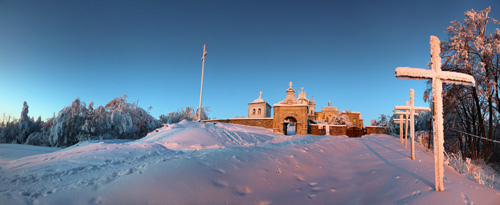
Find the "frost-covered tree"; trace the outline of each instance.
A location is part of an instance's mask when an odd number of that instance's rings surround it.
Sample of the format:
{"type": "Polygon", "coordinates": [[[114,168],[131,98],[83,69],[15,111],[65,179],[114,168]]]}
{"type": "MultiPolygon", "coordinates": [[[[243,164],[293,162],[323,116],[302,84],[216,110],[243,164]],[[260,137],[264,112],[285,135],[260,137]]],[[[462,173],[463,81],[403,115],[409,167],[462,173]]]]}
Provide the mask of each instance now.
{"type": "Polygon", "coordinates": [[[337,114],[333,116],[328,124],[335,125],[347,125],[347,127],[353,127],[353,125],[350,121],[349,117],[345,115],[340,115],[342,114],[338,113],[337,114]]]}
{"type": "Polygon", "coordinates": [[[431,112],[426,112],[420,111],[418,116],[415,117],[416,120],[415,125],[415,131],[419,131],[423,130],[428,131],[430,130],[433,116],[433,113],[431,112]]]}
{"type": "MultiPolygon", "coordinates": [[[[487,9],[477,12],[472,10],[465,12],[465,18],[463,22],[454,20],[446,30],[449,38],[441,43],[442,51],[441,56],[443,60],[442,70],[461,72],[474,76],[476,83],[476,87],[470,87],[459,85],[448,84],[443,87],[444,112],[445,126],[445,133],[447,140],[459,140],[463,139],[455,137],[456,133],[452,133],[450,129],[454,129],[491,139],[495,138],[494,131],[499,125],[498,117],[500,110],[500,101],[498,92],[500,75],[499,61],[500,47],[500,31],[497,27],[492,34],[487,34],[487,26],[489,23],[498,24],[497,20],[489,16],[491,9],[489,6],[487,9]]],[[[479,140],[476,138],[470,138],[465,141],[467,149],[466,154],[473,158],[484,157],[485,161],[489,161],[489,157],[493,155],[492,150],[492,143],[485,140],[479,140]]],[[[424,95],[425,100],[429,100],[431,90],[428,82],[428,88],[424,95]]]]}
{"type": "Polygon", "coordinates": [[[375,121],[375,123],[372,122],[372,125],[377,126],[386,127],[388,124],[388,116],[384,114],[381,114],[379,118],[377,118],[379,119],[375,121]]]}
{"type": "Polygon", "coordinates": [[[384,127],[385,129],[384,133],[386,134],[393,135],[398,135],[399,133],[399,123],[394,123],[394,117],[395,119],[396,115],[391,115],[391,116],[383,114],[382,113],[378,119],[378,120],[373,119],[371,122],[372,127],[373,126],[377,126],[384,127]]]}
{"type": "MultiPolygon", "coordinates": [[[[168,115],[163,115],[163,113],[160,117],[160,121],[163,123],[168,123],[168,124],[181,122],[182,120],[193,121],[197,121],[198,117],[197,113],[193,108],[188,106],[184,109],[178,109],[177,111],[166,114],[168,115]]],[[[207,107],[204,107],[201,111],[201,120],[205,120],[209,119],[207,113],[207,111],[209,111],[207,107]]]]}
{"type": "Polygon", "coordinates": [[[24,143],[29,135],[32,133],[32,129],[31,127],[33,123],[31,119],[30,119],[28,115],[29,111],[29,107],[25,100],[23,106],[21,113],[20,119],[18,123],[18,129],[17,134],[18,132],[16,139],[17,139],[17,143],[24,143]]]}
{"type": "Polygon", "coordinates": [[[0,128],[0,143],[17,143],[18,123],[18,121],[10,116],[7,117],[6,118],[4,114],[4,118],[2,124],[2,126],[0,128]]]}
{"type": "MultiPolygon", "coordinates": [[[[51,125],[48,131],[48,141],[50,146],[56,146],[63,147],[72,145],[81,141],[100,139],[137,139],[146,136],[146,134],[161,126],[160,122],[150,115],[143,109],[137,106],[136,103],[128,103],[125,96],[111,100],[105,107],[100,106],[94,110],[94,102],[89,103],[89,108],[86,107],[85,103],[80,101],[79,98],[75,99],[70,106],[61,110],[57,116],[48,121],[51,125]]],[[[40,141],[39,138],[43,138],[43,131],[41,135],[34,135],[33,141],[40,141]]]]}
{"type": "Polygon", "coordinates": [[[58,146],[63,147],[72,145],[77,143],[79,135],[82,134],[81,131],[87,117],[88,112],[84,102],[83,104],[77,97],[72,103],[71,106],[63,108],[59,113],[55,119],[53,125],[50,130],[49,139],[49,143],[53,146],[58,146]]]}

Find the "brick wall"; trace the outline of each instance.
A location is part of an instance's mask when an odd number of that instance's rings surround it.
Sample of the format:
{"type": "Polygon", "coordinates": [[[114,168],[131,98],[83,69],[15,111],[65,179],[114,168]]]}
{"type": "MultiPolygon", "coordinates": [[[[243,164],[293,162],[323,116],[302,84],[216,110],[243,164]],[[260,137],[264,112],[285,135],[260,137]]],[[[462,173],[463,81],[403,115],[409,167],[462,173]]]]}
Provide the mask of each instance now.
{"type": "Polygon", "coordinates": [[[347,135],[347,126],[330,126],[330,135],[332,136],[347,135]]]}
{"type": "Polygon", "coordinates": [[[319,126],[316,124],[311,124],[311,134],[314,135],[324,135],[326,134],[326,130],[323,126],[323,129],[319,129],[319,126]]]}
{"type": "MultiPolygon", "coordinates": [[[[347,127],[345,126],[340,126],[330,125],[329,128],[330,133],[328,133],[332,136],[346,135],[347,127]]],[[[316,124],[312,124],[311,127],[311,134],[314,135],[326,135],[326,125],[323,125],[323,129],[319,129],[319,125],[316,124]]]]}
{"type": "Polygon", "coordinates": [[[365,127],[366,133],[367,135],[372,134],[382,134],[384,133],[385,129],[384,127],[372,126],[367,126],[365,127]]]}
{"type": "Polygon", "coordinates": [[[206,120],[202,121],[206,123],[217,122],[221,122],[225,123],[238,124],[243,125],[260,127],[272,129],[273,127],[273,118],[235,118],[231,119],[222,119],[206,120]]]}

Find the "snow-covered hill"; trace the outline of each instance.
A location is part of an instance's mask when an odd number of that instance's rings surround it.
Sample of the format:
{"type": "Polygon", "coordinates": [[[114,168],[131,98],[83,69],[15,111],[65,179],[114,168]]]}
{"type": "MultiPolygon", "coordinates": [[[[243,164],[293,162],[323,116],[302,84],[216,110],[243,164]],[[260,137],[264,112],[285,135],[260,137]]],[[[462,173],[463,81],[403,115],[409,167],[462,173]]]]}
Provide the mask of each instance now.
{"type": "Polygon", "coordinates": [[[345,136],[286,136],[273,133],[267,129],[220,123],[214,125],[191,122],[184,122],[160,129],[139,140],[88,141],[63,149],[7,144],[0,144],[0,204],[406,204],[499,204],[500,192],[465,178],[448,166],[445,171],[445,192],[434,192],[433,157],[424,148],[417,146],[416,160],[409,160],[409,150],[404,150],[398,139],[385,135],[373,135],[360,138],[349,138],[345,136]]]}

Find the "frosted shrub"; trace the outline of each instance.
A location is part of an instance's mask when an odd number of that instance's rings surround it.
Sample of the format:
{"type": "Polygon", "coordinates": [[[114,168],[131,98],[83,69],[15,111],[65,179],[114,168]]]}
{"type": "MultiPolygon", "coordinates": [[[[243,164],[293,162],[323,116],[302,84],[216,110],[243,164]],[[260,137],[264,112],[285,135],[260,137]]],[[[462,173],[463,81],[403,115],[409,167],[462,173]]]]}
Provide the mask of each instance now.
{"type": "Polygon", "coordinates": [[[500,179],[498,178],[498,174],[492,168],[485,164],[483,160],[476,160],[477,165],[473,163],[469,157],[462,161],[462,155],[460,151],[456,154],[452,153],[449,155],[445,152],[447,159],[448,164],[461,174],[468,178],[477,182],[480,184],[497,189],[500,189],[500,179]]]}
{"type": "Polygon", "coordinates": [[[25,143],[26,144],[31,145],[46,146],[50,146],[48,139],[48,133],[46,132],[35,132],[31,134],[30,134],[28,138],[25,143]]]}
{"type": "MultiPolygon", "coordinates": [[[[422,131],[417,131],[415,134],[416,138],[423,146],[428,147],[429,147],[429,141],[430,135],[428,130],[420,130],[422,131]]],[[[431,145],[432,147],[432,144],[431,145]]]]}

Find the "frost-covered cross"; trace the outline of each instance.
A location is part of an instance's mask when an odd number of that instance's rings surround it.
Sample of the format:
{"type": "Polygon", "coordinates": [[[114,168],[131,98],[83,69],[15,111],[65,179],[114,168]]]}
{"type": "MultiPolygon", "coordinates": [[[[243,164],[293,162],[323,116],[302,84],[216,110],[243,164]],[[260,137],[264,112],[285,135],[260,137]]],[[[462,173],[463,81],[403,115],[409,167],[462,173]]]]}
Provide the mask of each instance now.
{"type": "Polygon", "coordinates": [[[444,189],[443,179],[444,175],[443,158],[444,158],[443,149],[444,138],[443,123],[442,82],[475,86],[475,81],[473,76],[457,72],[443,71],[441,69],[440,44],[440,40],[434,36],[430,36],[431,70],[405,67],[399,67],[395,69],[395,76],[400,78],[424,80],[428,79],[432,80],[432,98],[435,110],[434,115],[434,149],[435,171],[435,185],[436,191],[443,191],[444,189]]]}
{"type": "MultiPolygon", "coordinates": [[[[432,110],[428,107],[415,107],[414,102],[414,89],[410,89],[410,105],[402,106],[395,106],[394,109],[399,110],[407,110],[409,111],[409,115],[410,123],[409,121],[410,126],[410,130],[411,148],[411,160],[415,160],[414,149],[414,136],[415,134],[414,121],[415,123],[414,116],[419,113],[415,113],[415,111],[430,111],[432,110]]],[[[406,147],[406,140],[405,142],[405,149],[406,147]]]]}
{"type": "MultiPolygon", "coordinates": [[[[408,130],[408,125],[410,120],[409,117],[409,112],[408,110],[406,111],[396,111],[395,114],[399,114],[400,116],[400,121],[399,119],[395,119],[394,122],[396,123],[400,122],[405,124],[404,129],[404,141],[402,137],[403,131],[403,127],[400,123],[400,140],[403,145],[404,143],[404,149],[407,149],[408,130]],[[403,115],[406,118],[404,119],[403,120],[403,115]]],[[[418,116],[418,113],[415,113],[416,116],[418,116]]],[[[407,107],[409,104],[407,100],[407,102],[407,107]]]]}
{"type": "Polygon", "coordinates": [[[402,126],[404,122],[403,116],[405,115],[402,114],[396,113],[394,114],[399,114],[400,118],[398,119],[394,119],[394,123],[399,123],[400,130],[399,134],[400,132],[400,142],[403,143],[403,128],[402,126]]]}
{"type": "MultiPolygon", "coordinates": [[[[407,123],[408,125],[409,117],[408,119],[409,112],[405,111],[396,111],[395,114],[398,114],[400,117],[400,119],[394,119],[394,123],[400,123],[400,142],[405,145],[405,150],[406,148],[406,143],[408,128],[407,123]],[[404,131],[403,130],[403,122],[406,126],[406,127],[404,131]],[[403,136],[404,138],[405,141],[403,141],[403,136]],[[405,136],[402,135],[406,134],[405,135],[405,136]]],[[[408,100],[407,103],[408,105],[408,100]]]]}

